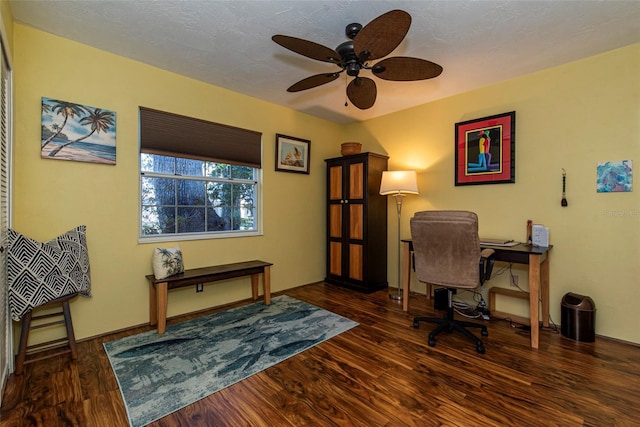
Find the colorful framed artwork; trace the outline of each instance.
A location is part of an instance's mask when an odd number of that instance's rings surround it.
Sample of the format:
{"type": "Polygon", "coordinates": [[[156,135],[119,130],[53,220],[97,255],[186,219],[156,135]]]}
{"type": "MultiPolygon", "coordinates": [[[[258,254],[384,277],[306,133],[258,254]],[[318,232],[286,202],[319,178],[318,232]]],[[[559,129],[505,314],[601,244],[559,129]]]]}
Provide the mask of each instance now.
{"type": "Polygon", "coordinates": [[[597,166],[597,192],[632,192],[632,160],[624,160],[622,161],[614,161],[598,163],[597,166]]]}
{"type": "Polygon", "coordinates": [[[310,172],[309,164],[310,156],[310,141],[280,134],[276,134],[276,161],[275,170],[278,171],[298,173],[309,174],[310,172]]]}
{"type": "Polygon", "coordinates": [[[455,186],[465,185],[515,183],[515,111],[505,113],[457,123],[455,125],[455,186]]]}
{"type": "Polygon", "coordinates": [[[42,96],[41,113],[42,117],[41,126],[41,158],[109,164],[116,165],[116,113],[99,108],[48,98],[42,96]]]}

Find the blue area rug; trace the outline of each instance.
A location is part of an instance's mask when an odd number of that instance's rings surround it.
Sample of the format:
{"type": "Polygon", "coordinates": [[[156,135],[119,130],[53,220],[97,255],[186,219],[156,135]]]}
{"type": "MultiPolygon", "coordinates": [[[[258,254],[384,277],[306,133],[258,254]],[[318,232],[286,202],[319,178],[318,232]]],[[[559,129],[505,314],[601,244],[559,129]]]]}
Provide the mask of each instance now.
{"type": "Polygon", "coordinates": [[[268,306],[261,302],[168,326],[164,335],[158,335],[155,330],[105,343],[104,346],[118,381],[132,427],[144,426],[209,395],[263,370],[358,325],[353,321],[312,305],[287,296],[274,297],[268,306]]]}

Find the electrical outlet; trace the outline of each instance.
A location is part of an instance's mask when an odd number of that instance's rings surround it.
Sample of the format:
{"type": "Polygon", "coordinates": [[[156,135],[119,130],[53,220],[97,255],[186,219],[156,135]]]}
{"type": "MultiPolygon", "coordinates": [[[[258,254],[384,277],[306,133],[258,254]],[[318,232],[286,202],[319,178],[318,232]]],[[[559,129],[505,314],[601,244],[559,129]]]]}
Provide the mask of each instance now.
{"type": "Polygon", "coordinates": [[[511,281],[510,285],[514,287],[517,287],[518,285],[518,276],[516,275],[511,275],[511,281]]]}
{"type": "Polygon", "coordinates": [[[197,293],[202,292],[203,292],[203,284],[199,283],[200,284],[196,284],[196,291],[197,293]]]}

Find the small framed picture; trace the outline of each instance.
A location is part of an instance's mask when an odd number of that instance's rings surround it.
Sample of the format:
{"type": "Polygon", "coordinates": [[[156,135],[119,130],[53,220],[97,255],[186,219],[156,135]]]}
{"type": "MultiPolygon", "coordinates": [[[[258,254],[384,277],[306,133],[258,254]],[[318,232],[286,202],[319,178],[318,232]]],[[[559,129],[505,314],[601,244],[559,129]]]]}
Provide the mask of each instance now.
{"type": "Polygon", "coordinates": [[[461,122],[455,124],[455,185],[515,183],[515,111],[492,116],[461,122]]]}
{"type": "Polygon", "coordinates": [[[298,173],[309,174],[310,146],[310,141],[280,134],[276,134],[276,161],[275,170],[278,171],[298,173]]]}

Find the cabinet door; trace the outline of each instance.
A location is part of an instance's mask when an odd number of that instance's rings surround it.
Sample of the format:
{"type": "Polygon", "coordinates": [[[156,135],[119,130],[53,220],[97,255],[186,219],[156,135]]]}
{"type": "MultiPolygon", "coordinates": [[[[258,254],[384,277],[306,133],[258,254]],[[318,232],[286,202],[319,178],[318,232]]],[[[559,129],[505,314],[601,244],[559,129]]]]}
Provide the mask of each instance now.
{"type": "Polygon", "coordinates": [[[361,161],[349,163],[348,174],[348,186],[347,191],[348,197],[346,205],[348,208],[345,219],[343,218],[347,225],[348,246],[348,256],[347,258],[349,279],[362,281],[364,279],[363,272],[364,217],[365,189],[365,164],[361,161]]]}
{"type": "Polygon", "coordinates": [[[329,182],[328,186],[329,196],[329,214],[328,218],[329,238],[329,273],[338,276],[342,276],[342,259],[343,217],[343,208],[344,204],[343,193],[343,168],[340,164],[329,167],[329,182]]]}

